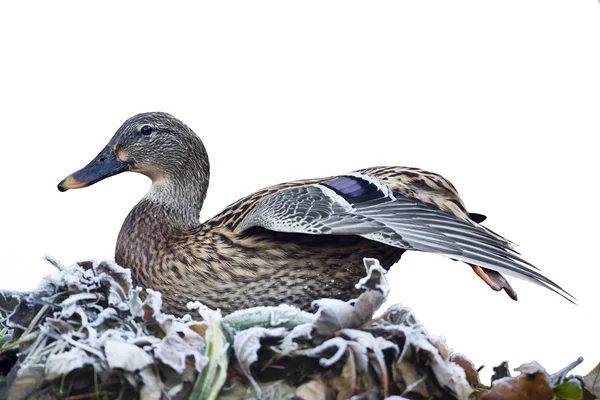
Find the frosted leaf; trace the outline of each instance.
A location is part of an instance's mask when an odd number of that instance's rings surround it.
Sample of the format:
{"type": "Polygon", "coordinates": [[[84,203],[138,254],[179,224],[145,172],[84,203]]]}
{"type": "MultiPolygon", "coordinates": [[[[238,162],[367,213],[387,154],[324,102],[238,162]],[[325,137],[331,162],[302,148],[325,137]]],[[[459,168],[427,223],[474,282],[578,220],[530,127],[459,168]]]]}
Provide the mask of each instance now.
{"type": "MultiPolygon", "coordinates": [[[[414,315],[413,311],[409,308],[403,307],[399,304],[391,306],[385,314],[385,319],[391,323],[397,325],[413,328],[418,327],[422,328],[421,325],[414,315]]],[[[423,328],[423,334],[426,334],[426,332],[423,328]]]]}
{"type": "Polygon", "coordinates": [[[290,332],[286,334],[281,342],[278,346],[273,346],[272,349],[284,355],[288,355],[293,352],[297,350],[299,347],[295,340],[301,338],[311,339],[311,334],[314,328],[312,323],[307,324],[303,324],[295,326],[290,332]]]}
{"type": "Polygon", "coordinates": [[[434,346],[438,353],[432,350],[430,351],[431,359],[431,368],[435,376],[438,383],[444,388],[457,394],[458,398],[463,398],[465,399],[474,391],[467,380],[465,371],[458,365],[450,361],[434,346]]]}
{"type": "Polygon", "coordinates": [[[399,352],[398,345],[381,337],[376,337],[368,332],[350,329],[345,329],[340,331],[340,335],[348,339],[348,344],[358,362],[356,364],[359,372],[366,372],[367,368],[365,364],[368,360],[376,371],[381,381],[384,381],[384,374],[387,374],[386,369],[383,351],[389,349],[394,350],[394,358],[399,352]]]}
{"type": "Polygon", "coordinates": [[[234,339],[234,351],[241,368],[243,372],[252,384],[257,394],[260,394],[260,388],[252,376],[250,369],[251,365],[259,359],[257,353],[261,346],[260,341],[262,338],[271,337],[282,337],[286,332],[286,328],[273,328],[253,327],[237,333],[234,339]]]}
{"type": "Polygon", "coordinates": [[[466,378],[465,371],[447,358],[449,351],[446,347],[444,342],[438,339],[431,339],[418,323],[410,327],[403,327],[405,343],[400,355],[397,360],[394,370],[395,379],[401,378],[407,387],[405,393],[414,392],[426,397],[434,395],[428,391],[428,386],[424,384],[431,373],[439,386],[444,389],[444,393],[453,393],[458,399],[466,399],[473,391],[466,378]],[[422,365],[426,365],[428,369],[418,368],[422,365]]]}
{"type": "Polygon", "coordinates": [[[0,291],[0,320],[7,317],[8,315],[12,313],[19,303],[20,301],[20,297],[18,293],[14,293],[5,291],[0,291]]]}
{"type": "Polygon", "coordinates": [[[194,321],[189,317],[182,319],[178,319],[170,315],[162,315],[155,315],[162,329],[166,335],[160,343],[155,346],[155,355],[180,373],[184,372],[186,364],[186,359],[189,355],[195,358],[195,367],[198,372],[202,371],[208,359],[204,355],[206,348],[206,343],[203,335],[208,327],[207,321],[201,322],[194,321]]]}
{"type": "Polygon", "coordinates": [[[76,347],[61,353],[49,355],[46,361],[45,370],[45,378],[51,380],[63,376],[76,369],[82,368],[85,364],[93,364],[93,359],[87,356],[86,352],[79,348],[76,347]]]}
{"type": "Polygon", "coordinates": [[[386,298],[382,293],[377,290],[369,290],[359,296],[354,305],[354,311],[357,327],[362,325],[366,323],[373,318],[373,316],[380,307],[385,302],[386,298]]]}
{"type": "Polygon", "coordinates": [[[90,300],[95,301],[99,300],[101,298],[97,295],[99,294],[91,293],[78,293],[70,296],[61,303],[61,306],[65,307],[77,302],[82,301],[90,300]]]}
{"type": "Polygon", "coordinates": [[[125,302],[132,288],[132,282],[130,270],[124,268],[111,261],[102,261],[94,268],[99,272],[98,276],[99,282],[108,284],[109,289],[108,300],[108,304],[121,310],[126,310],[130,307],[125,302]]]}
{"type": "Polygon", "coordinates": [[[96,327],[101,325],[102,324],[107,320],[111,319],[115,319],[115,321],[118,317],[118,314],[116,310],[112,308],[105,308],[97,315],[95,320],[89,323],[88,326],[92,327],[96,327]]]}
{"type": "Polygon", "coordinates": [[[216,398],[227,377],[227,371],[229,363],[229,358],[227,352],[229,348],[229,344],[226,339],[224,330],[222,327],[222,318],[219,310],[212,310],[205,306],[201,303],[196,301],[188,303],[188,309],[193,310],[197,310],[207,327],[204,333],[204,338],[206,342],[206,350],[205,354],[208,359],[207,363],[199,377],[196,381],[190,397],[193,398],[212,400],[216,398]]]}
{"type": "Polygon", "coordinates": [[[402,307],[399,303],[389,308],[382,316],[364,329],[373,332],[377,332],[380,336],[385,332],[385,336],[405,336],[408,334],[420,335],[424,337],[430,337],[427,331],[423,326],[415,317],[411,309],[402,307]]]}
{"type": "Polygon", "coordinates": [[[59,334],[64,335],[62,334],[67,334],[73,331],[73,326],[69,323],[65,321],[58,319],[51,318],[47,318],[46,321],[47,321],[49,325],[53,326],[59,334]]]}
{"type": "Polygon", "coordinates": [[[190,330],[185,339],[180,336],[179,332],[173,330],[158,343],[155,346],[154,355],[165,364],[171,367],[180,374],[183,374],[186,367],[186,361],[188,356],[193,356],[195,361],[194,365],[197,371],[200,373],[208,361],[208,358],[203,354],[205,350],[205,343],[203,338],[199,335],[190,330]]]}
{"type": "Polygon", "coordinates": [[[465,372],[467,380],[471,386],[475,388],[479,387],[481,383],[479,377],[479,375],[475,366],[467,357],[462,354],[458,353],[454,353],[449,357],[450,361],[460,366],[465,372]]]}
{"type": "Polygon", "coordinates": [[[357,375],[363,376],[369,372],[369,365],[377,373],[379,380],[385,388],[389,381],[385,356],[383,351],[389,349],[393,350],[394,356],[398,355],[399,350],[396,344],[383,338],[373,336],[371,333],[352,329],[343,329],[338,332],[338,336],[328,340],[319,346],[302,351],[298,351],[294,354],[312,357],[320,356],[331,353],[330,349],[337,346],[337,350],[334,355],[328,358],[324,357],[320,359],[320,365],[327,368],[340,361],[345,356],[347,356],[343,371],[346,371],[344,381],[355,382],[357,375]]]}
{"type": "Polygon", "coordinates": [[[295,354],[304,356],[313,357],[319,357],[333,347],[337,348],[335,354],[328,358],[324,357],[319,360],[320,365],[323,367],[329,367],[334,364],[341,360],[348,348],[348,342],[342,338],[338,337],[334,337],[317,346],[313,348],[308,349],[295,352],[295,354]]]}
{"type": "Polygon", "coordinates": [[[128,301],[129,310],[133,317],[143,317],[144,313],[142,306],[144,302],[140,298],[140,293],[144,290],[140,287],[136,287],[130,291],[130,297],[128,301]]]}
{"type": "Polygon", "coordinates": [[[132,372],[140,370],[153,363],[152,357],[142,349],[132,344],[127,343],[114,340],[107,340],[104,346],[107,363],[112,368],[120,368],[132,372]]]}
{"type": "Polygon", "coordinates": [[[389,285],[385,276],[385,271],[376,259],[365,258],[363,261],[368,272],[368,276],[360,280],[356,287],[358,289],[365,289],[366,291],[360,295],[358,299],[346,302],[336,299],[320,299],[313,302],[313,307],[318,307],[317,318],[315,324],[315,328],[318,334],[328,337],[332,336],[338,331],[345,328],[357,328],[371,320],[374,314],[385,301],[389,292],[389,285]]]}
{"type": "MultiPolygon", "coordinates": [[[[352,354],[352,358],[354,361],[354,366],[358,374],[367,372],[369,365],[369,359],[368,348],[364,344],[357,342],[351,341],[347,341],[347,345],[349,350],[352,354]]],[[[378,354],[374,357],[378,360],[378,354]]]]}
{"type": "Polygon", "coordinates": [[[63,306],[62,307],[57,317],[58,317],[62,319],[68,319],[75,314],[76,314],[79,308],[78,304],[75,302],[73,302],[63,306]]]}
{"type": "Polygon", "coordinates": [[[156,319],[161,317],[162,297],[160,293],[151,289],[146,289],[147,296],[142,305],[142,308],[145,321],[146,320],[156,319]]]}
{"type": "Polygon", "coordinates": [[[230,339],[238,332],[254,326],[270,327],[281,326],[292,328],[297,325],[307,323],[312,323],[315,319],[315,315],[301,310],[299,308],[285,304],[281,304],[276,307],[255,307],[236,311],[222,318],[222,324],[230,339]]]}
{"type": "Polygon", "coordinates": [[[354,312],[354,306],[351,302],[347,302],[337,299],[321,299],[313,302],[313,307],[318,307],[317,318],[315,322],[315,329],[318,334],[328,337],[332,336],[341,329],[359,327],[356,316],[354,312]]]}
{"type": "Polygon", "coordinates": [[[63,271],[48,275],[44,279],[57,288],[62,286],[66,286],[70,291],[74,292],[78,292],[83,291],[87,289],[87,285],[83,281],[85,270],[78,265],[74,265],[67,268],[63,271]]]}
{"type": "Polygon", "coordinates": [[[142,381],[142,386],[139,393],[140,395],[140,400],[160,400],[162,393],[162,385],[160,379],[156,374],[152,366],[148,366],[140,371],[139,375],[142,381]]]}
{"type": "Polygon", "coordinates": [[[443,360],[444,360],[448,361],[451,353],[452,353],[452,349],[450,349],[447,345],[446,337],[434,335],[429,336],[429,340],[438,351],[443,360]]]}
{"type": "Polygon", "coordinates": [[[46,286],[41,286],[39,291],[31,293],[21,293],[17,292],[3,293],[4,304],[8,318],[5,323],[6,326],[10,328],[17,328],[25,330],[43,307],[43,297],[53,293],[53,289],[50,289],[46,286]]]}
{"type": "Polygon", "coordinates": [[[355,286],[358,289],[362,289],[377,290],[381,292],[383,296],[387,298],[390,288],[388,281],[385,277],[386,271],[380,264],[378,260],[373,258],[364,258],[363,261],[367,271],[367,276],[361,279],[355,286]]]}
{"type": "Polygon", "coordinates": [[[536,361],[532,361],[532,362],[524,364],[514,369],[517,371],[521,372],[522,374],[533,375],[534,375],[541,372],[542,373],[547,374],[546,370],[536,361]]]}
{"type": "Polygon", "coordinates": [[[291,306],[287,304],[281,304],[276,307],[270,307],[271,319],[271,326],[278,326],[287,323],[296,319],[299,317],[307,318],[308,313],[304,312],[295,306],[291,306]]]}
{"type": "Polygon", "coordinates": [[[147,311],[152,310],[152,314],[166,335],[155,347],[154,353],[156,357],[182,375],[186,368],[186,360],[189,355],[195,358],[194,367],[200,373],[209,360],[204,354],[206,349],[206,342],[202,335],[207,330],[208,322],[200,322],[193,321],[189,315],[182,319],[177,319],[171,315],[167,315],[157,312],[160,308],[162,302],[159,292],[152,292],[146,300],[144,304],[147,311]]]}
{"type": "Polygon", "coordinates": [[[573,376],[567,376],[568,373],[573,369],[578,366],[584,361],[584,357],[579,357],[576,360],[560,370],[554,373],[550,377],[550,381],[553,386],[555,386],[568,380],[573,376]]]}

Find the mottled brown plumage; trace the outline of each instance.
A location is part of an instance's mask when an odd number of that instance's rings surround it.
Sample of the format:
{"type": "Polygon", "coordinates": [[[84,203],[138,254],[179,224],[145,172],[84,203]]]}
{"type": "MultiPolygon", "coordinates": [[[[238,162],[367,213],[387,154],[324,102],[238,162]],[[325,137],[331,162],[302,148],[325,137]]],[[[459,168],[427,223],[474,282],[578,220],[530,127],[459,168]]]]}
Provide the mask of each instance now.
{"type": "Polygon", "coordinates": [[[117,242],[116,262],[132,269],[134,279],[137,284],[161,291],[169,312],[183,313],[188,301],[200,300],[209,307],[220,308],[226,313],[245,307],[288,303],[307,309],[315,298],[332,297],[347,300],[357,295],[354,285],[365,273],[362,257],[377,257],[386,268],[396,262],[404,250],[385,245],[356,236],[319,236],[274,232],[257,227],[236,235],[231,228],[234,216],[245,204],[243,200],[228,208],[233,214],[226,212],[195,228],[181,230],[171,226],[160,209],[145,199],[134,208],[125,221],[117,242]],[[157,222],[161,227],[159,232],[156,228],[157,222]]]}
{"type": "Polygon", "coordinates": [[[186,303],[197,300],[228,313],[240,308],[287,303],[307,308],[315,298],[330,297],[346,300],[357,296],[354,286],[364,273],[363,257],[377,258],[386,269],[396,262],[407,249],[430,251],[467,262],[482,261],[472,265],[480,277],[494,289],[512,289],[495,268],[530,280],[557,291],[562,289],[533,270],[511,250],[512,243],[476,223],[467,211],[455,188],[442,176],[414,168],[392,167],[373,167],[342,176],[291,182],[263,189],[234,203],[204,224],[199,224],[199,215],[206,193],[209,177],[208,157],[200,139],[180,121],[165,113],[148,113],[135,116],[124,123],[105,148],[88,166],[68,177],[59,184],[59,190],[83,187],[115,174],[128,170],[145,174],[153,180],[151,189],[126,218],[118,238],[115,257],[117,263],[131,269],[136,284],[161,291],[168,311],[178,314],[186,313],[186,303]]]}

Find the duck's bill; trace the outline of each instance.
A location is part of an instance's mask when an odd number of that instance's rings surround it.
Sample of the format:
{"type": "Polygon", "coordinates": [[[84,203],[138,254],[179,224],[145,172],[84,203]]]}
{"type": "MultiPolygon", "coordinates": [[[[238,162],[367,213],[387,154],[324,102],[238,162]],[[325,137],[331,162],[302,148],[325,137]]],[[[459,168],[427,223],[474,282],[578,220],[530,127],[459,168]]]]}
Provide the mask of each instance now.
{"type": "Polygon", "coordinates": [[[89,186],[111,176],[118,174],[127,170],[128,164],[117,159],[112,149],[108,145],[99,155],[86,166],[80,170],[68,176],[58,184],[59,191],[63,192],[67,190],[81,188],[89,186]]]}

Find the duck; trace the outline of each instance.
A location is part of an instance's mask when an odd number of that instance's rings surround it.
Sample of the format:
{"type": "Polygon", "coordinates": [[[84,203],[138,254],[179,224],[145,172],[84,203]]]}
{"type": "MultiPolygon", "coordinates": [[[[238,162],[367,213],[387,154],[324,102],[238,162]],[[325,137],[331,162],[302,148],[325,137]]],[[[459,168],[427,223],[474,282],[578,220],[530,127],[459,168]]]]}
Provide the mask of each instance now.
{"type": "Polygon", "coordinates": [[[387,270],[407,251],[429,252],[466,263],[492,290],[505,292],[516,301],[517,295],[502,273],[523,279],[554,291],[571,302],[574,298],[519,255],[513,243],[481,224],[486,219],[485,215],[468,212],[455,187],[441,175],[412,167],[382,166],[365,168],[341,175],[287,182],[262,189],[235,202],[214,217],[201,223],[199,215],[208,190],[210,169],[208,154],[202,141],[188,126],[168,113],[150,112],[136,115],[125,121],[98,155],[86,166],[63,179],[57,186],[60,191],[87,187],[109,177],[128,171],[140,173],[152,179],[150,189],[125,218],[116,242],[115,262],[130,270],[134,284],[161,292],[163,309],[176,315],[185,315],[189,301],[198,301],[225,314],[244,308],[287,304],[309,310],[314,300],[327,297],[347,301],[360,295],[355,283],[365,275],[364,258],[375,258],[387,270]]]}

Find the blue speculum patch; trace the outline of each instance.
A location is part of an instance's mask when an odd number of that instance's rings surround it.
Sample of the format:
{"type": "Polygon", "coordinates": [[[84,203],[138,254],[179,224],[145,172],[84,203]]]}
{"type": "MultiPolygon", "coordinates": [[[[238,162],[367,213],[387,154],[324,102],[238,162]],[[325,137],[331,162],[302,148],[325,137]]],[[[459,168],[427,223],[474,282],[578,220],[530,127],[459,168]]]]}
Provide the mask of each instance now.
{"type": "Polygon", "coordinates": [[[329,182],[322,183],[322,185],[328,187],[347,200],[353,202],[362,202],[376,199],[384,196],[384,194],[378,189],[376,185],[362,178],[351,176],[341,176],[329,182]]]}

